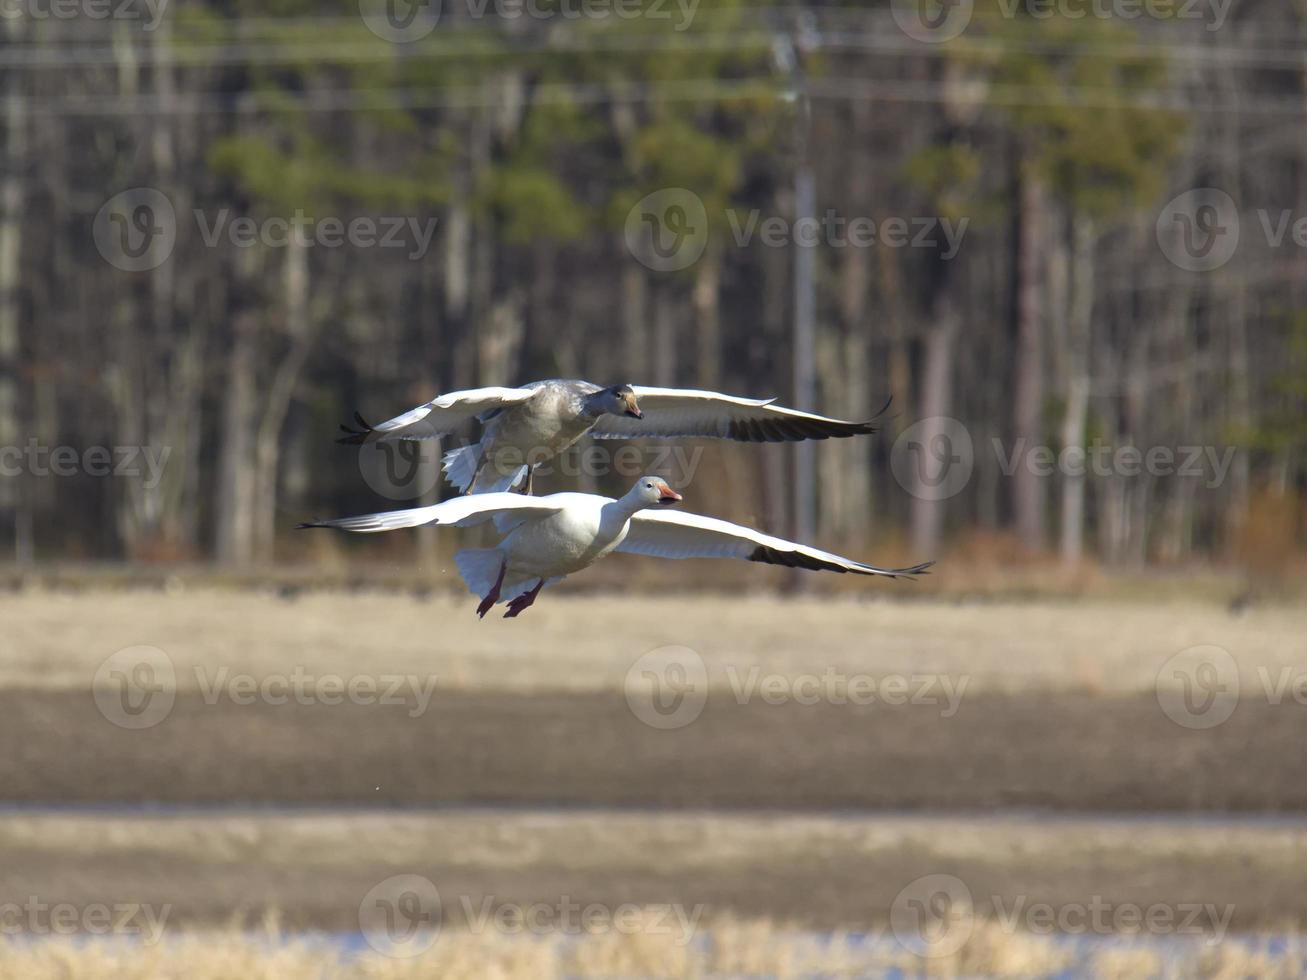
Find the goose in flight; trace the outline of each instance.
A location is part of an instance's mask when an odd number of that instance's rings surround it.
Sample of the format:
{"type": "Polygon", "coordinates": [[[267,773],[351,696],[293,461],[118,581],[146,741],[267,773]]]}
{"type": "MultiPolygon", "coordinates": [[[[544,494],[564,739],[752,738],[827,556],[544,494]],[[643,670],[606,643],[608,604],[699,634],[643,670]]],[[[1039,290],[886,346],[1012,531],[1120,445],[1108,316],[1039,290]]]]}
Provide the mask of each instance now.
{"type": "Polygon", "coordinates": [[[508,602],[506,618],[515,617],[532,604],[545,586],[586,568],[614,550],[667,558],[724,557],[813,570],[907,578],[926,573],[933,561],[906,568],[881,568],[762,533],[750,528],[700,515],[662,510],[683,499],[660,478],[646,475],[619,499],[570,491],[536,498],[506,491],[456,497],[431,506],[300,524],[299,528],[327,527],[365,534],[426,525],[468,527],[492,521],[502,540],[493,548],[463,549],[453,556],[464,582],[481,600],[476,611],[482,618],[497,602],[508,602]]]}
{"type": "Polygon", "coordinates": [[[342,443],[357,444],[373,441],[437,439],[475,418],[483,425],[478,443],[446,453],[442,459],[445,476],[464,493],[510,491],[526,474],[529,495],[532,468],[559,455],[587,433],[601,439],[649,437],[707,437],[759,442],[844,438],[876,431],[872,421],[851,423],[776,405],[773,399],[750,399],[708,391],[624,385],[604,387],[585,381],[554,380],[531,383],[518,388],[492,387],[451,392],[373,427],[355,413],[358,428],[343,427],[342,443]]]}

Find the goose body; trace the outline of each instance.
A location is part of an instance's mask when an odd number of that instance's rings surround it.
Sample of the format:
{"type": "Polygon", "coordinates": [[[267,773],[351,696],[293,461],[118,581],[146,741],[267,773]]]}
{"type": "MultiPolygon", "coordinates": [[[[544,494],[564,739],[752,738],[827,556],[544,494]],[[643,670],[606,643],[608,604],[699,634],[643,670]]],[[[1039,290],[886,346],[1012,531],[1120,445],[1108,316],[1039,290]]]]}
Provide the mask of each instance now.
{"type": "Polygon", "coordinates": [[[438,439],[474,419],[483,426],[477,443],[449,452],[442,458],[445,475],[460,490],[471,494],[511,490],[525,475],[529,485],[531,468],[558,456],[587,433],[601,439],[700,437],[760,442],[851,437],[876,431],[872,422],[843,421],[775,405],[773,399],[751,399],[708,391],[621,385],[606,387],[580,380],[554,380],[531,383],[518,388],[483,388],[449,393],[373,427],[356,415],[359,428],[346,428],[341,442],[356,444],[373,441],[438,439]]]}
{"type": "Polygon", "coordinates": [[[496,602],[509,602],[507,617],[514,617],[532,604],[544,586],[588,567],[615,550],[668,558],[728,557],[799,568],[899,578],[924,574],[932,562],[899,569],[872,566],[714,518],[662,510],[683,499],[658,477],[641,477],[625,496],[616,499],[571,491],[536,498],[506,491],[457,497],[431,506],[309,523],[300,527],[330,527],[364,534],[425,525],[468,527],[492,521],[502,538],[494,548],[466,549],[455,554],[456,565],[470,590],[481,598],[477,613],[483,617],[496,602]]]}

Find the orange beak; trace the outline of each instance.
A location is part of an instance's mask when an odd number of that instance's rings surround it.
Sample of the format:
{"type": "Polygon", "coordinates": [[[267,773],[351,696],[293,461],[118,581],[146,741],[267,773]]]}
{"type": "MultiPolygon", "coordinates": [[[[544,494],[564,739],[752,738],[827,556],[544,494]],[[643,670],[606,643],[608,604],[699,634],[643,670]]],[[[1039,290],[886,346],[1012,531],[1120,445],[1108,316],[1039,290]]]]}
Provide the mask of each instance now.
{"type": "Polygon", "coordinates": [[[681,495],[673,490],[666,484],[666,483],[662,483],[659,488],[661,493],[658,503],[665,506],[679,502],[683,499],[681,495]]]}
{"type": "Polygon", "coordinates": [[[629,396],[625,400],[627,408],[626,414],[637,419],[643,419],[644,415],[637,402],[633,396],[629,396]]]}

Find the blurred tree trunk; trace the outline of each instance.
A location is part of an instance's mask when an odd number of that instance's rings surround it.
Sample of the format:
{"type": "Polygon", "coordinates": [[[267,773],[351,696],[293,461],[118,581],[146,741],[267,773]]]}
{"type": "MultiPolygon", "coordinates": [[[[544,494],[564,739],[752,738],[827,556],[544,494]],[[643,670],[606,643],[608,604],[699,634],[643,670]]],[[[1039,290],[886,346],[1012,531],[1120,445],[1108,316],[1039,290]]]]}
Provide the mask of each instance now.
{"type": "Polygon", "coordinates": [[[947,293],[948,286],[942,281],[937,286],[936,298],[930,314],[930,324],[926,332],[919,415],[923,425],[917,449],[912,457],[912,469],[918,484],[911,506],[911,534],[914,553],[932,556],[938,554],[941,542],[947,499],[938,499],[935,491],[948,476],[946,466],[954,465],[953,456],[956,448],[950,444],[944,420],[951,413],[952,379],[951,368],[960,319],[951,298],[947,293]]]}
{"type": "Polygon", "coordinates": [[[267,390],[255,437],[254,480],[253,557],[266,563],[274,558],[277,528],[278,482],[284,424],[294,391],[312,346],[313,322],[309,307],[310,281],[307,247],[298,236],[291,235],[286,245],[283,285],[284,332],[288,345],[277,366],[267,390]]]}
{"type": "Polygon", "coordinates": [[[1017,218],[1018,226],[1016,266],[1017,290],[1017,321],[1014,378],[1014,448],[1020,448],[1017,468],[1013,476],[1013,503],[1016,532],[1023,547],[1032,554],[1041,551],[1044,545],[1044,512],[1045,478],[1036,474],[1026,459],[1026,454],[1043,444],[1044,311],[1041,303],[1042,251],[1044,247],[1046,220],[1046,199],[1042,182],[1031,165],[1022,167],[1019,177],[1017,218]]]}
{"type": "Polygon", "coordinates": [[[693,301],[696,330],[696,349],[695,382],[702,388],[714,390],[721,384],[721,339],[720,292],[721,257],[716,248],[707,248],[695,267],[695,277],[693,289],[693,301]]]}
{"type": "MultiPolygon", "coordinates": [[[[1094,285],[1094,250],[1095,234],[1092,220],[1081,212],[1071,218],[1071,252],[1066,339],[1063,354],[1066,367],[1066,386],[1061,435],[1063,451],[1073,447],[1085,448],[1090,391],[1090,352],[1092,344],[1094,285]]],[[[1062,475],[1060,554],[1064,563],[1077,564],[1083,559],[1087,461],[1082,459],[1081,465],[1062,475]]]]}
{"type": "Polygon", "coordinates": [[[648,328],[647,323],[648,281],[644,268],[633,258],[628,258],[623,265],[621,275],[621,293],[622,343],[625,375],[618,383],[641,383],[639,378],[648,360],[648,328]]]}
{"type": "Polygon", "coordinates": [[[255,248],[236,249],[234,292],[220,436],[215,521],[215,554],[220,563],[238,565],[250,563],[254,555],[254,518],[256,491],[254,452],[254,427],[256,412],[256,335],[259,327],[255,306],[257,300],[253,278],[258,262],[255,248]]]}
{"type": "MultiPolygon", "coordinates": [[[[871,404],[869,351],[871,327],[866,321],[871,265],[869,248],[844,248],[840,254],[839,283],[840,324],[824,333],[818,360],[824,409],[843,418],[863,419],[880,406],[871,404]]],[[[830,440],[820,446],[820,507],[821,534],[828,540],[853,541],[865,535],[871,514],[870,451],[864,439],[830,440]]]]}
{"type": "MultiPolygon", "coordinates": [[[[26,195],[27,149],[27,119],[22,72],[16,66],[3,70],[4,147],[0,165],[0,446],[19,446],[22,442],[18,369],[20,348],[22,230],[26,195]]],[[[34,554],[33,521],[28,493],[31,474],[0,477],[0,512],[12,527],[13,559],[19,563],[30,562],[34,554]]],[[[5,39],[11,45],[17,45],[23,38],[25,24],[21,17],[6,17],[4,23],[5,39]]]]}
{"type": "Polygon", "coordinates": [[[1227,322],[1228,386],[1229,406],[1228,425],[1235,432],[1238,444],[1230,471],[1230,489],[1224,524],[1226,550],[1240,541],[1247,522],[1251,495],[1250,462],[1246,441],[1253,429],[1253,417],[1250,393],[1247,294],[1244,282],[1237,278],[1231,283],[1227,322]]]}

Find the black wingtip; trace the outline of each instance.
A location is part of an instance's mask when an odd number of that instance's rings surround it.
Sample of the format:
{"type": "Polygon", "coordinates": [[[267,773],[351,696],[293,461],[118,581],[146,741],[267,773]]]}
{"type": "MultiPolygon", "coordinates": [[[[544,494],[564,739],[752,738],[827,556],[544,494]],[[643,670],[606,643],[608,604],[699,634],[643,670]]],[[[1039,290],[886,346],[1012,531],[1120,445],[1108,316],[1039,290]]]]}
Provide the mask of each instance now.
{"type": "Polygon", "coordinates": [[[295,525],[295,530],[303,529],[327,527],[329,525],[324,522],[303,522],[295,525]]]}
{"type": "Polygon", "coordinates": [[[360,445],[365,443],[375,430],[356,410],[353,417],[355,422],[359,426],[358,430],[342,423],[339,427],[342,432],[346,434],[335,441],[339,444],[350,445],[360,445]]]}
{"type": "Polygon", "coordinates": [[[893,578],[897,579],[901,578],[910,581],[915,581],[917,577],[930,574],[928,569],[933,566],[936,562],[932,560],[917,565],[906,568],[893,570],[893,578]]]}

